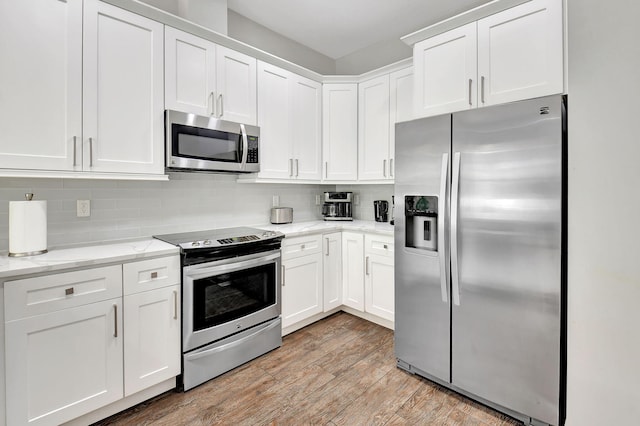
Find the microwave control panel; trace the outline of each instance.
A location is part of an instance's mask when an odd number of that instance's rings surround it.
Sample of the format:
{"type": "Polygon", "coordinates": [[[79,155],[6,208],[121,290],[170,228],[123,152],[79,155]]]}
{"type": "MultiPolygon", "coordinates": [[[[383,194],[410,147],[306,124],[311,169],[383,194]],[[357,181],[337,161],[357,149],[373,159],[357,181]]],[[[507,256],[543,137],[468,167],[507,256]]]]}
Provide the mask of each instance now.
{"type": "Polygon", "coordinates": [[[249,136],[247,138],[248,140],[248,144],[247,163],[257,163],[259,162],[258,155],[258,137],[254,136],[249,136]]]}

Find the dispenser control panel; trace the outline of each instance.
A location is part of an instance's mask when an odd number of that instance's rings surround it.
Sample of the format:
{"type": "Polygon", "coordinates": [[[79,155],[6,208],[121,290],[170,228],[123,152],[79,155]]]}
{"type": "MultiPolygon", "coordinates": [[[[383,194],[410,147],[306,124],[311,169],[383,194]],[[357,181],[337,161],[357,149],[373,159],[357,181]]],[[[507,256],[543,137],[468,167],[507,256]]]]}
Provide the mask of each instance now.
{"type": "Polygon", "coordinates": [[[405,196],[404,211],[406,224],[405,229],[405,246],[407,247],[433,251],[438,251],[437,242],[438,200],[438,196],[416,195],[405,196]]]}

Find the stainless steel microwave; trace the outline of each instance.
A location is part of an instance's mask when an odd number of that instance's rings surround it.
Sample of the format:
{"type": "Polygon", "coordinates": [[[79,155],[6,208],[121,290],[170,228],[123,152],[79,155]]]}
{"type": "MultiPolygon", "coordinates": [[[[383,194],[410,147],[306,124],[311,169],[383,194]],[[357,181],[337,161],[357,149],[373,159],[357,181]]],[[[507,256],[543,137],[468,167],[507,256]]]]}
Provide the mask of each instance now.
{"type": "Polygon", "coordinates": [[[165,110],[166,149],[166,169],[177,171],[198,171],[248,173],[259,172],[259,127],[231,122],[212,117],[200,116],[193,114],[170,110],[165,110]]]}

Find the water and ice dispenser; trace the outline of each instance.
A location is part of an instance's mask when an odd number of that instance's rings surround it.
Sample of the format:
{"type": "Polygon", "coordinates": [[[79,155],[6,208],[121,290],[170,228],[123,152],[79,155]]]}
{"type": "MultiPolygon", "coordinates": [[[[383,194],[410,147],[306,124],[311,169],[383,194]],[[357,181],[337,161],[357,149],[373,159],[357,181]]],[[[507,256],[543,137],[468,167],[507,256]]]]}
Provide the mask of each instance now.
{"type": "Polygon", "coordinates": [[[438,200],[438,196],[409,195],[411,196],[405,196],[405,245],[406,247],[432,251],[438,251],[437,242],[438,200]]]}

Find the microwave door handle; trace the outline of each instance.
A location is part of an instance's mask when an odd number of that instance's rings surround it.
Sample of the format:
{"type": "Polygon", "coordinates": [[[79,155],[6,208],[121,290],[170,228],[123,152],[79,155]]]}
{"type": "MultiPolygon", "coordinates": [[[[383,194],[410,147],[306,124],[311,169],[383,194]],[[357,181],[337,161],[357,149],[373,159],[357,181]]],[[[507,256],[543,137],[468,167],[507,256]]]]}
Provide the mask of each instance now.
{"type": "Polygon", "coordinates": [[[240,124],[241,134],[243,143],[242,144],[242,158],[240,167],[243,171],[246,167],[247,158],[248,152],[248,138],[244,124],[240,124]]]}

